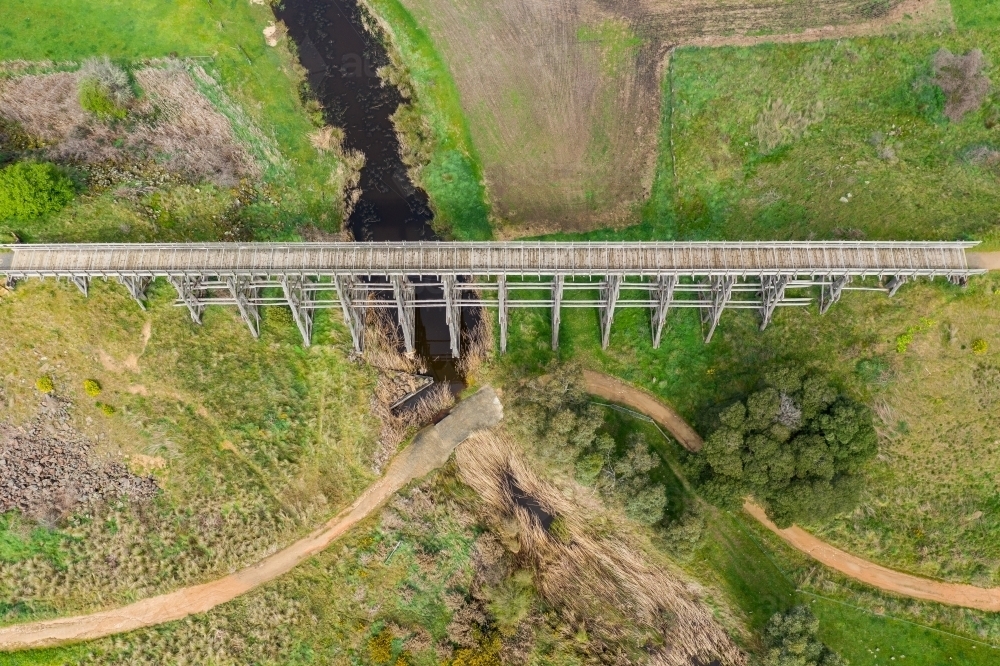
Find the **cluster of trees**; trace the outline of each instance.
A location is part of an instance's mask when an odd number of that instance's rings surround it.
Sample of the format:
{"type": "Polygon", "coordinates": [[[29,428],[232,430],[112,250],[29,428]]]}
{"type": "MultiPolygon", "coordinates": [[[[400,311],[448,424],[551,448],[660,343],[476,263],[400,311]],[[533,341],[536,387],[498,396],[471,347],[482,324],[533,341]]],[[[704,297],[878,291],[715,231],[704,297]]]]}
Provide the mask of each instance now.
{"type": "Polygon", "coordinates": [[[720,426],[707,438],[702,455],[693,458],[693,471],[707,499],[723,506],[737,507],[746,496],[752,496],[765,507],[770,517],[780,526],[823,519],[852,509],[858,502],[864,465],[877,453],[877,438],[869,408],[839,393],[824,377],[806,375],[799,369],[785,369],[767,375],[765,387],[723,410],[719,417],[720,426]]]}
{"type": "Polygon", "coordinates": [[[0,169],[0,221],[10,220],[23,221],[59,210],[75,196],[75,188],[72,180],[53,164],[47,163],[18,162],[0,169]]]}
{"type": "Polygon", "coordinates": [[[633,433],[623,441],[617,441],[601,429],[605,422],[604,408],[594,405],[585,390],[580,368],[573,364],[553,365],[546,375],[523,383],[511,391],[508,401],[509,429],[534,455],[561,469],[573,469],[578,481],[596,488],[604,497],[622,506],[629,517],[646,524],[655,524],[662,519],[667,502],[666,488],[652,480],[656,470],[662,462],[639,433],[633,433]]]}
{"type": "Polygon", "coordinates": [[[818,639],[819,621],[807,606],[797,606],[784,613],[775,613],[764,630],[764,638],[767,651],[763,662],[764,666],[844,666],[844,660],[818,639]]]}

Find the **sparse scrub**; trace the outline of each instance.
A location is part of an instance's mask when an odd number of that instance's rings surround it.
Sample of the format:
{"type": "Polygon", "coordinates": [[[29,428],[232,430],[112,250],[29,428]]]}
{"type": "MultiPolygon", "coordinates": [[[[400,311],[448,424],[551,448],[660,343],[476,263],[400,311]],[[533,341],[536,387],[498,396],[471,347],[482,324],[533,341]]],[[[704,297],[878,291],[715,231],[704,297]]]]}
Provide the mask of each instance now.
{"type": "Polygon", "coordinates": [[[973,49],[964,56],[955,55],[946,48],[942,48],[933,57],[934,82],[944,93],[947,100],[944,113],[953,122],[960,122],[968,112],[977,110],[982,106],[990,90],[990,80],[982,71],[985,67],[985,57],[981,49],[973,49]]]}
{"type": "Polygon", "coordinates": [[[72,200],[76,191],[71,180],[53,164],[41,163],[19,162],[0,169],[0,221],[15,221],[24,222],[59,210],[72,200]]]}

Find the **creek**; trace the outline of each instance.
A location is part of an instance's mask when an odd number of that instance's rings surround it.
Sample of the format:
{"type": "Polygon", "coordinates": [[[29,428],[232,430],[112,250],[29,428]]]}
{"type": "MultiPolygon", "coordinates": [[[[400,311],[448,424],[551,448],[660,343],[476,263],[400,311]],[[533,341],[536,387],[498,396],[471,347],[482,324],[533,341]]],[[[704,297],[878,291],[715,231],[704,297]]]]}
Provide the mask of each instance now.
{"type": "MultiPolygon", "coordinates": [[[[397,88],[384,82],[378,75],[379,68],[391,64],[385,45],[365,27],[361,9],[355,0],[284,0],[275,10],[276,17],[285,23],[295,43],[311,89],[323,106],[326,123],[344,130],[343,149],[360,151],[366,156],[359,183],[361,194],[346,224],[356,241],[407,241],[440,240],[430,224],[433,217],[426,192],[414,185],[401,158],[400,144],[391,117],[404,99],[397,88]]],[[[444,308],[416,308],[416,349],[427,361],[430,373],[436,380],[451,382],[454,390],[464,386],[451,355],[444,308]]],[[[416,284],[416,299],[442,299],[441,288],[416,284]]],[[[471,308],[463,308],[463,329],[473,323],[471,308]]]]}

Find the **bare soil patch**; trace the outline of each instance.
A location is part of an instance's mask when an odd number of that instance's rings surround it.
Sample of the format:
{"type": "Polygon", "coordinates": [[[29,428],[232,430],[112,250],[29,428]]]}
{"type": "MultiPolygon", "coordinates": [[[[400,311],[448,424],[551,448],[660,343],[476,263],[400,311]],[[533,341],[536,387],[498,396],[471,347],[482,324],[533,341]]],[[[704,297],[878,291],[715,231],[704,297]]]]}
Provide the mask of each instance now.
{"type": "Polygon", "coordinates": [[[132,105],[125,120],[106,122],[85,111],[79,101],[80,72],[62,72],[35,74],[0,80],[0,118],[15,122],[28,135],[37,139],[44,147],[40,152],[46,159],[84,164],[154,162],[167,171],[182,173],[196,180],[206,179],[221,186],[233,186],[243,177],[259,175],[260,169],[246,149],[237,142],[230,122],[199,90],[192,75],[209,78],[195,66],[191,72],[180,62],[169,61],[162,65],[144,67],[134,72],[135,81],[144,94],[132,105]]]}
{"type": "Polygon", "coordinates": [[[510,237],[556,230],[576,230],[613,225],[634,219],[637,204],[648,195],[655,167],[659,131],[662,71],[667,53],[674,46],[756,43],[766,41],[806,41],[950,24],[950,7],[946,0],[915,0],[876,2],[865,0],[631,0],[622,3],[605,0],[500,0],[488,4],[442,0],[402,0],[442,53],[455,79],[483,167],[495,213],[501,218],[500,236],[510,237]]]}
{"type": "Polygon", "coordinates": [[[122,498],[138,502],[150,500],[159,490],[154,477],[133,475],[122,462],[95,455],[95,442],[71,427],[68,403],[50,395],[42,401],[37,417],[26,426],[18,427],[0,422],[0,514],[15,509],[32,518],[51,522],[70,513],[82,505],[111,501],[122,498]]]}

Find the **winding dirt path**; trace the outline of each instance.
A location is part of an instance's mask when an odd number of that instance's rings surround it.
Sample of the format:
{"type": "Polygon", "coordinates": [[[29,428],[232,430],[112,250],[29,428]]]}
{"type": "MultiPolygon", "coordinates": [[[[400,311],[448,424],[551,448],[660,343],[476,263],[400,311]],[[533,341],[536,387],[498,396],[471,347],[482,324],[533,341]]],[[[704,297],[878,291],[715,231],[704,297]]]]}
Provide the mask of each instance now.
{"type": "Polygon", "coordinates": [[[675,410],[650,394],[609,375],[584,369],[583,373],[586,389],[589,393],[610,401],[625,405],[646,415],[665,428],[687,449],[693,452],[700,451],[704,443],[698,434],[675,410]]]}
{"type": "Polygon", "coordinates": [[[393,460],[385,474],[365,490],[352,505],[306,537],[252,566],[218,580],[146,599],[123,607],[82,616],[62,618],[0,628],[0,651],[12,651],[53,646],[94,639],[181,619],[189,615],[208,611],[284,574],[306,559],[322,551],[333,541],[369,515],[409,482],[423,476],[444,464],[457,446],[475,432],[496,425],[503,416],[501,403],[492,388],[486,387],[473,396],[463,401],[442,421],[418,434],[414,441],[393,460]]]}
{"type": "MultiPolygon", "coordinates": [[[[744,505],[744,510],[791,546],[826,566],[854,579],[885,591],[912,598],[992,612],[1000,612],[1000,588],[982,588],[970,585],[936,581],[893,570],[852,555],[825,542],[797,526],[781,529],[768,519],[762,508],[748,500],[744,505]]],[[[644,391],[602,373],[585,371],[585,381],[588,392],[629,406],[641,411],[663,425],[680,440],[673,427],[677,420],[681,420],[685,429],[694,432],[676,412],[644,391]],[[664,412],[673,415],[670,420],[660,421],[664,412]],[[654,402],[657,409],[646,411],[650,402],[654,402]]]]}

